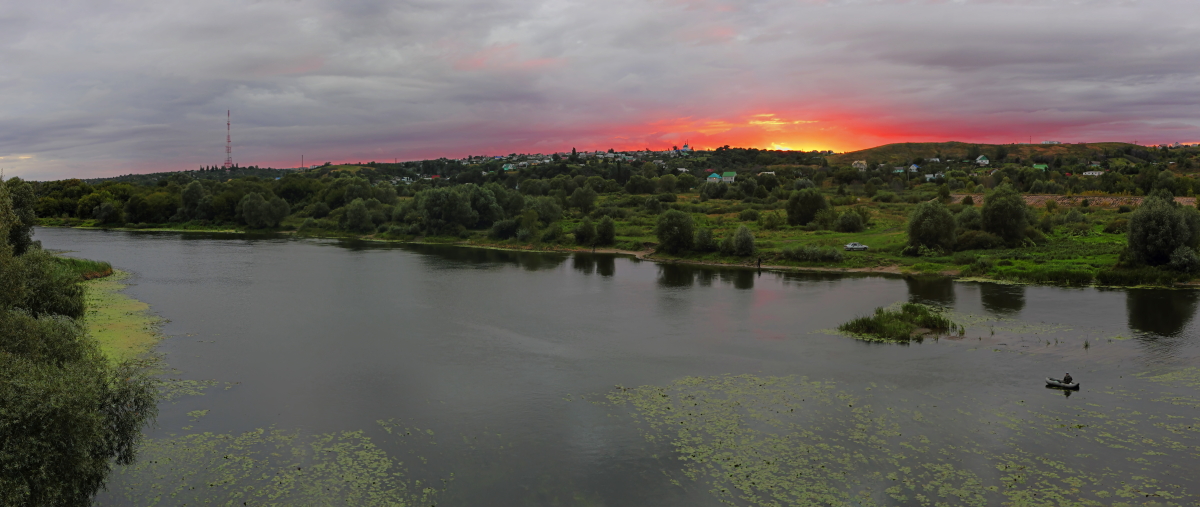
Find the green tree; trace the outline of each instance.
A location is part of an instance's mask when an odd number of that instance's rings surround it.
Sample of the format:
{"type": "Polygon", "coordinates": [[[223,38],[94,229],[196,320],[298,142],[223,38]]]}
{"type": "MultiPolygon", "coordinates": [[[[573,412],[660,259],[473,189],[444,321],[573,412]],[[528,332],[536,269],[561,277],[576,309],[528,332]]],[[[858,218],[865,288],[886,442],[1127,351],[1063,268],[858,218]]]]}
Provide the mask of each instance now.
{"type": "Polygon", "coordinates": [[[420,191],[416,197],[416,209],[424,223],[426,235],[440,235],[457,234],[460,229],[473,225],[478,221],[478,214],[471,206],[470,201],[451,188],[435,188],[420,191]]]}
{"type": "Polygon", "coordinates": [[[1010,185],[1005,184],[999,186],[986,196],[981,213],[984,230],[1001,238],[1009,245],[1017,245],[1024,239],[1026,230],[1030,224],[1027,206],[1024,200],[1018,191],[1010,185]]]}
{"type": "Polygon", "coordinates": [[[33,245],[33,228],[36,222],[36,198],[31,185],[18,178],[14,177],[6,181],[0,181],[1,185],[7,189],[11,210],[15,217],[15,221],[11,224],[7,237],[8,244],[13,248],[13,255],[21,255],[33,245]]]}
{"type": "Polygon", "coordinates": [[[596,245],[613,245],[615,242],[615,224],[612,218],[608,216],[604,216],[599,222],[596,228],[596,245]]]}
{"type": "Polygon", "coordinates": [[[734,255],[746,257],[752,255],[756,252],[755,239],[754,234],[744,225],[738,228],[733,237],[733,251],[734,255]]]}
{"type": "Polygon", "coordinates": [[[955,242],[955,219],[942,202],[932,201],[919,204],[909,216],[908,227],[908,243],[910,247],[919,247],[923,246],[930,249],[946,251],[952,250],[955,242]]]}
{"type": "Polygon", "coordinates": [[[569,198],[569,202],[571,206],[578,209],[583,213],[588,213],[593,209],[597,194],[595,190],[587,186],[582,186],[573,191],[569,198]]]}
{"type": "Polygon", "coordinates": [[[590,218],[585,217],[574,231],[576,243],[580,245],[592,245],[596,240],[597,233],[595,227],[590,218]]]}
{"type": "Polygon", "coordinates": [[[660,177],[657,184],[657,191],[660,193],[671,193],[675,192],[678,184],[678,178],[671,174],[667,174],[660,177]]]}
{"type": "Polygon", "coordinates": [[[829,208],[829,204],[823,195],[816,189],[811,187],[807,187],[794,192],[788,200],[786,208],[789,225],[805,225],[812,221],[816,214],[822,210],[829,208]]]}
{"type": "Polygon", "coordinates": [[[52,256],[31,242],[20,256],[14,255],[14,246],[8,239],[14,227],[22,227],[22,218],[15,213],[8,190],[0,184],[0,505],[25,506],[87,506],[104,483],[113,465],[127,465],[134,460],[142,427],[157,415],[153,380],[134,362],[111,363],[102,354],[97,343],[87,335],[81,319],[86,310],[78,278],[60,266],[52,256]]]}
{"type": "Polygon", "coordinates": [[[343,228],[350,231],[361,232],[366,232],[374,229],[374,224],[371,219],[371,215],[365,201],[361,198],[357,198],[346,205],[343,217],[343,228]]]}
{"type": "Polygon", "coordinates": [[[678,210],[670,210],[659,216],[655,231],[659,244],[659,248],[671,254],[677,254],[692,248],[694,239],[694,223],[692,217],[688,214],[678,210]]]}
{"type": "Polygon", "coordinates": [[[1135,262],[1148,265],[1161,265],[1169,263],[1173,254],[1183,246],[1194,249],[1200,237],[1200,217],[1194,208],[1179,206],[1168,191],[1157,190],[1151,193],[1130,217],[1128,227],[1127,244],[1128,251],[1135,262]]]}

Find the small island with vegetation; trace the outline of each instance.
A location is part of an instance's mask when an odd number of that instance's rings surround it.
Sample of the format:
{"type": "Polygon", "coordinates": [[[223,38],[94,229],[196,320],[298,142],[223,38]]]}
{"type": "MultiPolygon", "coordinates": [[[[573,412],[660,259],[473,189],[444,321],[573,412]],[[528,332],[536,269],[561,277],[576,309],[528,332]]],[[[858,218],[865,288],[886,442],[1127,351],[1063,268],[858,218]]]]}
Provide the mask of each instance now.
{"type": "Polygon", "coordinates": [[[897,311],[878,307],[873,315],[856,318],[839,326],[838,330],[852,335],[863,340],[896,343],[908,343],[912,341],[921,341],[926,336],[932,334],[936,335],[947,334],[957,330],[962,334],[964,329],[942,315],[938,310],[916,303],[903,303],[897,311]]]}
{"type": "Polygon", "coordinates": [[[116,229],[257,232],[401,242],[449,243],[490,248],[626,252],[659,261],[763,266],[775,269],[909,273],[1062,285],[1175,285],[1189,282],[1200,268],[1200,217],[1193,196],[1199,188],[1200,148],[1106,143],[1038,145],[989,145],[958,143],[902,143],[842,154],[748,149],[578,152],[428,160],[394,163],[327,164],[309,169],[210,168],[83,181],[13,182],[13,198],[29,200],[41,225],[116,229]],[[870,246],[868,251],[845,251],[842,246],[853,241],[870,246]]]}

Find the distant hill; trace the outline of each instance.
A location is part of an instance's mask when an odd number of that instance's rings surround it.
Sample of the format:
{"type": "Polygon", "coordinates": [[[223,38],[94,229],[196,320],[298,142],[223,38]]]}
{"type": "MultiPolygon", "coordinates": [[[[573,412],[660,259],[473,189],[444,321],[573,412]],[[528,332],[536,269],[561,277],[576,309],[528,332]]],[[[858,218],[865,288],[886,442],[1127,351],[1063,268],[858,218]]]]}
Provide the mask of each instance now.
{"type": "Polygon", "coordinates": [[[169,180],[174,176],[179,175],[183,177],[184,182],[196,179],[226,180],[254,176],[266,179],[275,179],[289,173],[297,172],[297,169],[282,169],[252,167],[235,167],[230,169],[218,168],[182,171],[174,171],[140,174],[131,174],[112,177],[84,179],[84,183],[93,184],[110,181],[146,185],[152,185],[162,180],[169,180]]]}
{"type": "Polygon", "coordinates": [[[1114,142],[1071,144],[980,144],[955,142],[925,143],[894,143],[867,149],[827,156],[830,165],[848,165],[857,160],[865,160],[871,164],[904,164],[919,158],[924,159],[938,157],[944,160],[965,160],[975,152],[995,159],[1003,152],[1010,158],[1048,162],[1057,157],[1064,159],[1064,163],[1086,163],[1086,161],[1118,156],[1148,153],[1155,149],[1129,143],[1114,142]]]}

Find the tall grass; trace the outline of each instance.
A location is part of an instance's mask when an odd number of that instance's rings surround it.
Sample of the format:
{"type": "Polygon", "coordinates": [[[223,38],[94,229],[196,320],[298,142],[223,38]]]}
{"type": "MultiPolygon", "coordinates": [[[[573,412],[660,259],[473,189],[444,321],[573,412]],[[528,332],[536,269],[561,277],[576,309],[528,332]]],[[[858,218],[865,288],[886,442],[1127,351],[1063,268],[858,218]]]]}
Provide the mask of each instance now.
{"type": "Polygon", "coordinates": [[[1000,273],[1000,277],[1015,280],[1034,283],[1076,286],[1090,285],[1095,277],[1092,271],[1084,269],[1054,268],[1046,268],[1036,267],[1030,270],[1006,270],[1000,273]]]}
{"type": "Polygon", "coordinates": [[[921,328],[940,333],[948,332],[958,326],[949,319],[927,306],[914,303],[904,303],[898,311],[890,311],[882,307],[876,308],[874,315],[856,318],[839,326],[838,330],[878,341],[907,343],[920,337],[914,337],[914,333],[921,328]]]}
{"type": "Polygon", "coordinates": [[[111,264],[108,262],[57,256],[53,257],[60,267],[76,274],[83,280],[105,277],[111,275],[113,271],[111,264]]]}
{"type": "Polygon", "coordinates": [[[1102,285],[1117,286],[1154,285],[1170,286],[1180,279],[1180,274],[1175,272],[1151,267],[1141,267],[1129,269],[1118,268],[1101,271],[1096,276],[1097,282],[1102,285]]]}
{"type": "Polygon", "coordinates": [[[785,248],[781,251],[785,258],[796,261],[819,262],[841,262],[844,257],[843,253],[835,248],[824,248],[806,245],[793,248],[785,248]]]}

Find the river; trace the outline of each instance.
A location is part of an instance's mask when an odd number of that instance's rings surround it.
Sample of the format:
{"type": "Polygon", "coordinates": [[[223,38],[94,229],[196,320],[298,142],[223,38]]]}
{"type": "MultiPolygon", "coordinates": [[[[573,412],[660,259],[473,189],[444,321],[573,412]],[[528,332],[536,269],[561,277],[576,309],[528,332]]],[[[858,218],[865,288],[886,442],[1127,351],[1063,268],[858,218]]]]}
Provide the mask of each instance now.
{"type": "Polygon", "coordinates": [[[44,247],[110,263],[132,274],[127,292],[167,320],[159,347],[174,387],[136,465],[118,469],[98,505],[428,504],[451,505],[782,505],[806,503],[859,505],[998,504],[1105,505],[1126,501],[1194,504],[1200,496],[1200,356],[1195,291],[1042,287],[914,278],[788,273],[661,264],[608,255],[529,253],[442,246],[38,228],[44,247]],[[904,346],[866,343],[829,331],[846,320],[906,300],[945,306],[967,332],[904,346]],[[1042,379],[1069,371],[1083,386],[1077,393],[1046,389],[1042,379]]]}

